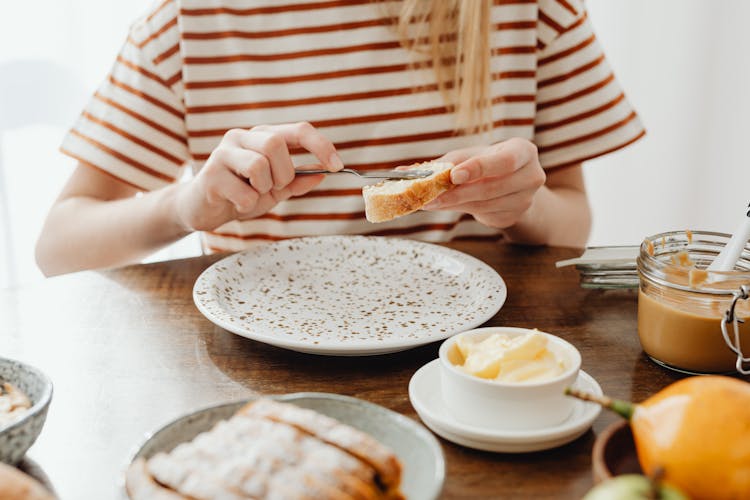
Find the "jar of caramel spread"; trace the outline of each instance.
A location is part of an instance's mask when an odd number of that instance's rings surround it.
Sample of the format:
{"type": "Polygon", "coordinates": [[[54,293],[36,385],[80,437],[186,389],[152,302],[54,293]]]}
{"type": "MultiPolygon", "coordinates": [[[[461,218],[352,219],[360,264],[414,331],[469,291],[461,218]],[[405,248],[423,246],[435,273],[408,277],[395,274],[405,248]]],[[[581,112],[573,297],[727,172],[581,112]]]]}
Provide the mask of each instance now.
{"type": "Polygon", "coordinates": [[[750,319],[750,300],[738,300],[735,296],[743,285],[750,286],[750,247],[746,248],[734,270],[729,272],[715,272],[705,270],[730,239],[728,234],[694,231],[678,231],[659,234],[645,239],[641,246],[638,259],[639,289],[638,312],[638,334],[643,349],[654,361],[666,367],[693,373],[723,373],[737,371],[738,355],[744,345],[746,353],[750,351],[750,322],[741,323],[742,318],[750,319]],[[727,326],[728,335],[722,334],[722,319],[734,303],[733,313],[740,321],[735,323],[732,316],[727,326]],[[736,339],[733,331],[738,327],[736,339]]]}

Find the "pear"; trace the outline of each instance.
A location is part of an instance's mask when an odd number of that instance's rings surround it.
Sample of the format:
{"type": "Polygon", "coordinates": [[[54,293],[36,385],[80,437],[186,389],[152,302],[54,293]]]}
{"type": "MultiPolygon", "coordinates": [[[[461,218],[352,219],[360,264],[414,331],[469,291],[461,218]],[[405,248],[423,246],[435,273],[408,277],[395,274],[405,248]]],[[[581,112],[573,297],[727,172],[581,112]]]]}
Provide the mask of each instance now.
{"type": "Polygon", "coordinates": [[[566,394],[597,403],[620,414],[629,420],[640,465],[644,473],[650,476],[662,468],[665,481],[679,488],[695,500],[750,500],[750,383],[724,376],[697,376],[683,379],[670,385],[639,404],[592,395],[568,388],[566,394]]]}
{"type": "Polygon", "coordinates": [[[626,474],[612,478],[601,483],[588,492],[582,499],[585,500],[688,500],[688,497],[678,490],[667,485],[661,484],[657,485],[649,478],[645,476],[637,474],[626,474]]]}

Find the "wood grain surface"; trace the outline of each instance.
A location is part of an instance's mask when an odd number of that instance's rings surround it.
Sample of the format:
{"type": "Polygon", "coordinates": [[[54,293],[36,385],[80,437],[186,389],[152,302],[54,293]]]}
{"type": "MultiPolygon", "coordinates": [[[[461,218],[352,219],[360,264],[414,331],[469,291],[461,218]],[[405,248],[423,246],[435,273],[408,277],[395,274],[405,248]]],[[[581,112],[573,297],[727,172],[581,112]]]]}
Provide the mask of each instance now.
{"type": "MultiPolygon", "coordinates": [[[[338,358],[301,354],[265,345],[229,333],[207,321],[194,306],[191,293],[196,276],[222,256],[205,257],[129,267],[101,272],[85,272],[47,280],[38,285],[0,292],[0,355],[27,361],[47,373],[55,383],[54,394],[45,429],[29,454],[44,470],[63,499],[117,498],[124,466],[144,435],[186,412],[209,405],[255,395],[311,391],[339,393],[365,399],[419,420],[406,395],[408,380],[419,367],[437,357],[438,343],[391,355],[357,358],[338,358]]],[[[573,249],[498,246],[492,243],[463,242],[447,245],[482,259],[498,271],[508,284],[508,301],[488,325],[535,327],[570,340],[582,353],[583,369],[596,378],[608,395],[640,401],[679,377],[650,362],[640,350],[636,329],[636,292],[580,289],[577,272],[573,268],[555,269],[554,262],[581,253],[573,249]]],[[[448,463],[443,498],[579,498],[592,486],[591,451],[595,436],[617,418],[603,412],[589,432],[574,442],[554,450],[527,454],[500,454],[475,451],[440,440],[448,463]]]]}

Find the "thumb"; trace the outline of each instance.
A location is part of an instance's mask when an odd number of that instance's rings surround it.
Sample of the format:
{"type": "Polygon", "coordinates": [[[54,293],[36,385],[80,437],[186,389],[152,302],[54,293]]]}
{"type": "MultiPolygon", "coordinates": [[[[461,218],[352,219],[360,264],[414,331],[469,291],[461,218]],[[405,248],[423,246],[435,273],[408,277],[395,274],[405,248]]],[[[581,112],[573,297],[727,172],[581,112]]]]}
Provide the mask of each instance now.
{"type": "Polygon", "coordinates": [[[481,153],[486,148],[483,146],[465,148],[451,151],[433,161],[449,162],[457,165],[481,153]]]}
{"type": "Polygon", "coordinates": [[[292,196],[300,196],[307,193],[319,185],[325,178],[325,174],[312,175],[296,176],[292,182],[287,187],[290,191],[292,196]]]}

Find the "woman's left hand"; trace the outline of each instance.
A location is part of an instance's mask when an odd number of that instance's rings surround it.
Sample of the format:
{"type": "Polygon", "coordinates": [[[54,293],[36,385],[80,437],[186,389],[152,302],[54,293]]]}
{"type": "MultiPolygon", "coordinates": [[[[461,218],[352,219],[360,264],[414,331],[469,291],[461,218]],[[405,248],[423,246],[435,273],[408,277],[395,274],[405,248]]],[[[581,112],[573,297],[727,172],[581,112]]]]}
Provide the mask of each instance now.
{"type": "Polygon", "coordinates": [[[478,221],[488,226],[496,228],[507,228],[516,224],[532,205],[536,193],[545,184],[546,176],[540,164],[536,146],[526,139],[514,138],[486,147],[475,147],[453,151],[438,159],[456,164],[451,173],[451,180],[456,186],[423,208],[427,210],[448,210],[469,213],[478,221]]]}

